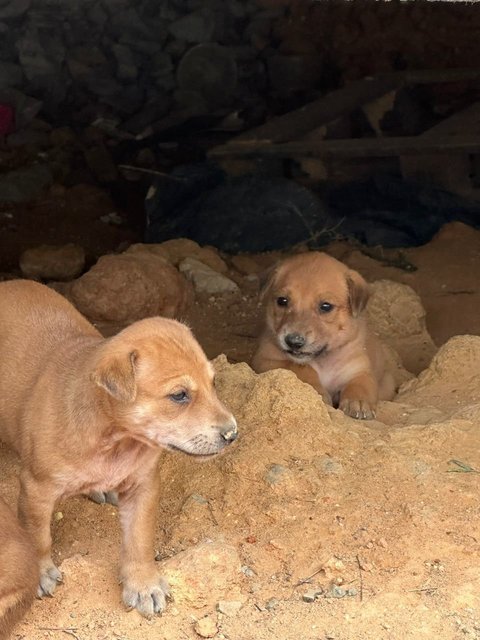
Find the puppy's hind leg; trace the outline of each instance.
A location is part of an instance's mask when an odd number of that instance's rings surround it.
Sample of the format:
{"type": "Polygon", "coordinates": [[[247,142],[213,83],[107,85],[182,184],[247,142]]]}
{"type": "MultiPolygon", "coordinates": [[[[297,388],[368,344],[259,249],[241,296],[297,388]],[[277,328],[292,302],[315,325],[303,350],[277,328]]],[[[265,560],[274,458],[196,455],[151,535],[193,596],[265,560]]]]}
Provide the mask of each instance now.
{"type": "Polygon", "coordinates": [[[0,638],[4,640],[8,638],[14,625],[19,621],[30,606],[35,596],[38,582],[38,571],[37,560],[31,542],[8,507],[0,499],[0,638]]]}
{"type": "Polygon", "coordinates": [[[51,519],[57,497],[55,486],[49,481],[40,482],[27,472],[22,472],[20,479],[20,486],[19,505],[18,509],[20,522],[33,542],[39,564],[40,578],[37,593],[37,597],[52,596],[58,584],[62,582],[62,575],[51,559],[51,532],[50,527],[51,519]]]}

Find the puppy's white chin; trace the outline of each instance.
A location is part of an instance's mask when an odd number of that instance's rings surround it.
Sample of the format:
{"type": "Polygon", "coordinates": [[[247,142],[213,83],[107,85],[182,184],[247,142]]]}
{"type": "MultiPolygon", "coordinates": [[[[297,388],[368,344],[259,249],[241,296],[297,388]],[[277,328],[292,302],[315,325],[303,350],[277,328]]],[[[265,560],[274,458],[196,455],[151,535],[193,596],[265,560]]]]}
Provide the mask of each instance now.
{"type": "Polygon", "coordinates": [[[300,353],[296,354],[289,351],[285,351],[285,352],[289,359],[290,359],[294,362],[301,363],[305,363],[309,361],[314,357],[313,354],[309,353],[304,354],[300,353]]]}

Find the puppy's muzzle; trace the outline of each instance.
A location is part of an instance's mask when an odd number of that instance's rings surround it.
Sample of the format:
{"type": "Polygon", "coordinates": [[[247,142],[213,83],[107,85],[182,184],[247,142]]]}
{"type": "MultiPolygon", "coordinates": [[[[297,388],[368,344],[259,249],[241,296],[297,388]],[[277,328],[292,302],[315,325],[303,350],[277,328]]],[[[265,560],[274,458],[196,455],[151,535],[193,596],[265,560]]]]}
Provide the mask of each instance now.
{"type": "Polygon", "coordinates": [[[284,337],[284,341],[287,346],[291,349],[295,351],[299,350],[305,345],[306,341],[305,337],[298,333],[289,333],[284,337]]]}
{"type": "Polygon", "coordinates": [[[229,444],[236,440],[238,435],[238,429],[236,421],[234,419],[229,423],[220,429],[220,434],[225,443],[229,444]]]}

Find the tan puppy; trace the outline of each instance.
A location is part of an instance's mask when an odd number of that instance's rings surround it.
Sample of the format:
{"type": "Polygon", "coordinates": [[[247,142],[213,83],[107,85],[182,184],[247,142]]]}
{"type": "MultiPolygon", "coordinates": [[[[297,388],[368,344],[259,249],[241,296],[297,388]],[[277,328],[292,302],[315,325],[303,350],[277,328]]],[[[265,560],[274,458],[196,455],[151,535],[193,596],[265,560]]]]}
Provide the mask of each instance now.
{"type": "Polygon", "coordinates": [[[38,583],[38,570],[37,561],[30,542],[25,532],[20,526],[15,516],[2,499],[0,499],[0,640],[6,640],[9,636],[13,627],[22,617],[31,604],[35,596],[38,583]]]}
{"type": "Polygon", "coordinates": [[[217,454],[236,438],[237,428],[233,416],[219,401],[213,388],[214,369],[187,327],[173,320],[150,318],[135,323],[110,339],[106,339],[62,296],[41,284],[18,280],[0,283],[0,437],[16,449],[21,458],[20,520],[34,541],[40,569],[39,595],[51,595],[62,576],[51,558],[50,518],[57,500],[80,493],[117,491],[122,531],[121,575],[124,603],[146,616],[163,611],[168,588],[158,575],[153,556],[155,519],[159,489],[158,459],[161,447],[201,457],[217,454]]]}
{"type": "Polygon", "coordinates": [[[289,257],[273,271],[264,291],[266,306],[266,323],[252,365],[257,372],[278,368],[286,368],[295,372],[300,379],[313,385],[328,403],[332,403],[354,418],[370,419],[374,417],[378,399],[391,399],[394,394],[394,383],[392,375],[385,370],[382,345],[368,329],[363,312],[369,296],[367,284],[360,275],[326,254],[317,251],[289,257]]]}

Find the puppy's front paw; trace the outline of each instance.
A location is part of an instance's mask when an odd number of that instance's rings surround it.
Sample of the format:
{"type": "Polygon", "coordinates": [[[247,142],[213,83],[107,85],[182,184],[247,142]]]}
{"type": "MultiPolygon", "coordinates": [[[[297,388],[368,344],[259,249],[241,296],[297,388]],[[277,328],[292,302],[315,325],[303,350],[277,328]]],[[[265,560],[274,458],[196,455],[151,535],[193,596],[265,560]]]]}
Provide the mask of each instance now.
{"type": "Polygon", "coordinates": [[[356,400],[344,398],[340,402],[339,407],[345,414],[353,418],[371,420],[376,418],[375,408],[368,401],[362,400],[356,400]]]}
{"type": "Polygon", "coordinates": [[[62,575],[58,568],[50,561],[50,562],[40,569],[40,579],[37,591],[37,597],[42,598],[46,596],[51,597],[55,591],[57,585],[62,582],[62,575]]]}
{"type": "Polygon", "coordinates": [[[123,603],[130,609],[135,608],[140,614],[146,618],[151,618],[153,615],[162,613],[166,607],[166,600],[170,595],[169,587],[165,579],[158,575],[151,583],[145,583],[141,584],[134,581],[129,581],[124,583],[123,592],[123,603]]]}

